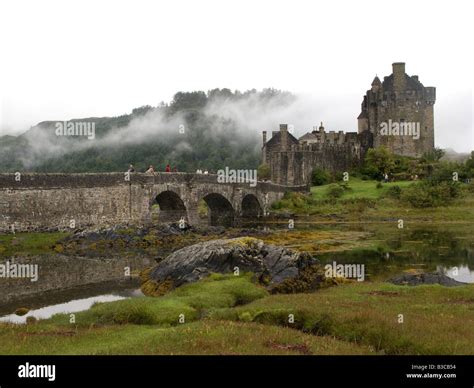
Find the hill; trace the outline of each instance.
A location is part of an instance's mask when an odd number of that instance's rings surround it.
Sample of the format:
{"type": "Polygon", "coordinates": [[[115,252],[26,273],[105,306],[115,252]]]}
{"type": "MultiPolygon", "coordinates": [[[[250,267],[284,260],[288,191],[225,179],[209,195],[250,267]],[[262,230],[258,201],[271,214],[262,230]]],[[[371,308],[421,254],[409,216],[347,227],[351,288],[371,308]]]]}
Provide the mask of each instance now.
{"type": "Polygon", "coordinates": [[[151,164],[162,171],[168,163],[179,171],[194,171],[198,168],[214,171],[226,167],[252,169],[257,167],[260,159],[260,124],[256,118],[292,104],[296,99],[292,94],[273,89],[251,90],[243,93],[226,89],[215,89],[210,91],[178,92],[169,104],[161,103],[157,107],[145,106],[133,109],[131,113],[115,117],[93,117],[69,120],[74,123],[86,123],[94,126],[94,136],[57,136],[55,120],[43,121],[21,135],[0,137],[0,172],[24,171],[43,172],[106,172],[126,170],[129,164],[133,163],[138,171],[143,171],[151,164]]]}

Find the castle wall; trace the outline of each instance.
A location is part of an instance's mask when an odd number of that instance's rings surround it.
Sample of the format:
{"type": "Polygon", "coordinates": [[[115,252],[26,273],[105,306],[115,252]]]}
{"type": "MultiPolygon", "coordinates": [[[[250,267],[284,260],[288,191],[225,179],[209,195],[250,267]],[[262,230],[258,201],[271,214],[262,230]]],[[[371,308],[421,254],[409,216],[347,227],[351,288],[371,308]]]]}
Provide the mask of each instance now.
{"type": "Polygon", "coordinates": [[[287,152],[276,152],[271,155],[271,161],[270,165],[272,181],[280,184],[299,185],[303,185],[310,182],[312,172],[314,168],[320,168],[326,170],[335,172],[342,171],[347,171],[361,163],[363,152],[358,144],[345,143],[343,144],[314,144],[298,146],[287,152]]]}

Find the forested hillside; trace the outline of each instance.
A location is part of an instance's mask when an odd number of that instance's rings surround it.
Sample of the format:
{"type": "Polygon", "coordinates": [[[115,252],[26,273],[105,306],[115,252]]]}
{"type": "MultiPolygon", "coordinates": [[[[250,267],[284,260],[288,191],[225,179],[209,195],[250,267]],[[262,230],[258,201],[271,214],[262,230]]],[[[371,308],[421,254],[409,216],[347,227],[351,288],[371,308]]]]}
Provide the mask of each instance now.
{"type": "Polygon", "coordinates": [[[177,92],[170,103],[161,103],[154,107],[145,106],[134,109],[131,113],[116,117],[89,118],[75,119],[70,121],[95,123],[95,138],[90,140],[85,136],[57,136],[55,132],[56,121],[43,121],[20,136],[0,136],[0,172],[25,171],[50,172],[100,172],[123,171],[132,162],[138,171],[144,171],[149,164],[154,165],[157,170],[163,170],[168,163],[179,171],[194,171],[198,168],[214,171],[228,166],[234,168],[257,168],[260,158],[261,130],[269,128],[260,128],[254,117],[292,104],[295,98],[292,94],[273,89],[251,90],[243,93],[226,89],[216,89],[206,92],[177,92]]]}

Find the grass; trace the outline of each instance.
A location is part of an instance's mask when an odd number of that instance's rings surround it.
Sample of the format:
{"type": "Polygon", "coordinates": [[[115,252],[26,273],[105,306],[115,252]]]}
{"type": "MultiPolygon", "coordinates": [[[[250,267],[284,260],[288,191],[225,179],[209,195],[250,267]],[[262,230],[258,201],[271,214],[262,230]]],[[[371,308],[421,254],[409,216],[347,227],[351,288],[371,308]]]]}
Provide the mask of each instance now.
{"type": "MultiPolygon", "coordinates": [[[[141,297],[94,305],[91,309],[76,315],[77,326],[125,324],[148,325],[161,325],[170,326],[179,324],[180,315],[183,314],[185,322],[190,322],[198,319],[204,315],[208,309],[230,307],[249,302],[267,295],[267,291],[251,281],[251,273],[240,276],[214,274],[200,282],[187,285],[179,288],[165,296],[159,298],[147,297],[141,297]]],[[[68,324],[70,315],[64,314],[53,316],[50,321],[56,324],[68,324]]]]}
{"type": "Polygon", "coordinates": [[[143,326],[129,325],[72,329],[65,327],[60,328],[32,325],[26,328],[4,327],[0,333],[2,339],[1,354],[46,355],[72,355],[76,354],[97,355],[133,355],[137,354],[152,355],[235,355],[239,354],[284,355],[315,354],[321,355],[344,354],[372,354],[369,348],[327,337],[317,337],[290,329],[262,325],[255,323],[245,323],[226,321],[214,321],[205,320],[168,328],[147,325],[143,326]]]}
{"type": "Polygon", "coordinates": [[[143,297],[96,305],[86,312],[76,314],[76,323],[70,324],[68,315],[57,315],[50,319],[26,325],[0,324],[0,354],[474,354],[474,286],[447,288],[436,286],[404,287],[381,283],[350,283],[308,294],[270,295],[262,288],[252,282],[251,274],[238,277],[231,275],[214,275],[200,282],[182,287],[161,298],[143,297]],[[288,314],[294,314],[294,323],[288,323],[288,314]],[[179,322],[179,314],[185,314],[184,324],[179,322]],[[404,323],[398,323],[399,313],[404,315],[404,323]]]}
{"type": "MultiPolygon", "coordinates": [[[[349,189],[344,191],[340,198],[330,198],[327,193],[331,185],[327,185],[312,187],[310,195],[305,195],[301,193],[289,193],[281,200],[272,205],[273,212],[282,214],[291,213],[299,217],[311,217],[309,221],[330,222],[392,222],[401,219],[413,222],[471,222],[474,217],[474,194],[464,189],[464,195],[449,205],[430,208],[415,208],[406,203],[388,196],[387,192],[391,187],[398,186],[403,190],[415,182],[406,181],[383,183],[381,188],[377,188],[377,181],[366,181],[353,177],[348,183],[349,189]]],[[[305,221],[299,218],[298,222],[305,221]]]]}
{"type": "MultiPolygon", "coordinates": [[[[265,289],[253,283],[251,275],[214,275],[200,282],[181,287],[160,298],[142,297],[95,305],[89,310],[76,314],[75,323],[71,324],[69,315],[57,315],[50,319],[25,325],[0,324],[0,354],[474,354],[474,285],[451,288],[436,286],[402,287],[380,282],[349,283],[307,294],[269,295],[265,289]],[[294,323],[288,322],[289,313],[294,315],[294,323]],[[403,323],[398,322],[403,313],[403,323]]],[[[467,195],[450,205],[429,209],[416,209],[384,195],[391,186],[408,187],[412,182],[387,183],[376,189],[376,182],[351,179],[350,188],[338,199],[329,199],[326,194],[327,186],[313,188],[310,197],[295,193],[277,203],[276,210],[295,212],[297,229],[281,231],[258,237],[266,242],[312,252],[329,252],[350,251],[357,255],[366,255],[368,251],[429,251],[430,247],[445,246],[452,255],[454,247],[448,232],[453,231],[455,237],[469,238],[474,217],[474,195],[467,195]],[[442,233],[425,231],[422,237],[416,234],[415,224],[440,228],[442,233]],[[349,223],[338,230],[325,226],[316,228],[311,223],[328,222],[349,223]],[[397,229],[397,221],[400,217],[406,223],[403,230],[397,229]],[[313,229],[304,230],[305,222],[313,229]],[[446,241],[436,241],[446,235],[446,241]]],[[[56,252],[67,233],[19,233],[15,235],[0,235],[0,257],[10,255],[29,255],[56,252]]],[[[188,238],[173,237],[173,244],[186,245],[201,237],[192,235],[188,238]]],[[[151,249],[168,242],[151,234],[144,239],[152,241],[151,249]]],[[[378,269],[390,264],[379,260],[375,263],[378,269]]],[[[465,247],[459,243],[458,250],[465,247]]]]}
{"type": "Polygon", "coordinates": [[[0,256],[23,255],[34,255],[47,253],[53,251],[53,246],[60,240],[61,240],[70,234],[65,232],[33,233],[22,232],[14,234],[0,235],[0,256]]]}
{"type": "Polygon", "coordinates": [[[439,286],[421,286],[417,287],[397,286],[385,283],[351,283],[309,294],[285,295],[274,295],[237,308],[218,310],[213,313],[212,318],[238,321],[257,322],[268,325],[276,325],[295,328],[304,332],[316,335],[329,335],[341,340],[367,346],[385,354],[474,354],[474,285],[451,288],[439,286]],[[294,314],[295,323],[288,323],[288,314],[294,314]],[[403,324],[398,321],[403,314],[403,324]]]}
{"type": "MultiPolygon", "coordinates": [[[[397,186],[403,189],[414,183],[413,181],[404,181],[383,183],[381,188],[377,188],[377,181],[369,180],[362,180],[358,178],[352,178],[347,182],[350,189],[344,192],[340,199],[379,199],[385,195],[390,187],[397,186]]],[[[311,191],[312,197],[315,199],[328,199],[327,192],[328,185],[324,185],[320,186],[312,186],[311,191]]]]}

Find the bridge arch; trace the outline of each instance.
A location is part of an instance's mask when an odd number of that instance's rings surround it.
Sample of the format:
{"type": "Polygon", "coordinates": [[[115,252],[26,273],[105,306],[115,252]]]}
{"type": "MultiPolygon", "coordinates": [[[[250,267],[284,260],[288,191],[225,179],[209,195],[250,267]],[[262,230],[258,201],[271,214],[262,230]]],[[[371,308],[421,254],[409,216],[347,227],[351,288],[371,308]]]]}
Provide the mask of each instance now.
{"type": "MultiPolygon", "coordinates": [[[[153,209],[153,205],[159,205],[159,209],[157,212],[157,216],[158,222],[163,223],[178,222],[182,217],[187,218],[187,212],[186,207],[183,201],[177,193],[173,191],[168,190],[160,192],[156,195],[152,201],[152,209],[153,209]]],[[[154,216],[154,211],[152,210],[152,216],[154,216]]]]}
{"type": "Polygon", "coordinates": [[[264,215],[263,209],[256,195],[252,194],[247,194],[243,197],[241,206],[242,212],[242,217],[249,219],[260,217],[264,215]]]}
{"type": "Polygon", "coordinates": [[[209,209],[208,219],[211,226],[224,226],[229,227],[233,226],[235,217],[235,212],[234,208],[229,200],[222,195],[217,193],[211,193],[204,196],[203,199],[206,203],[209,209]]]}

